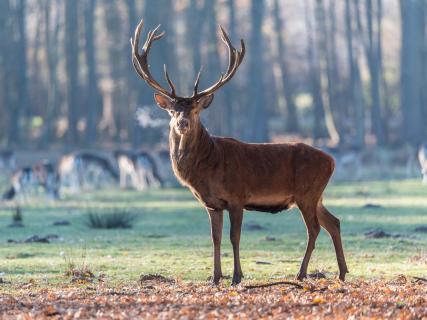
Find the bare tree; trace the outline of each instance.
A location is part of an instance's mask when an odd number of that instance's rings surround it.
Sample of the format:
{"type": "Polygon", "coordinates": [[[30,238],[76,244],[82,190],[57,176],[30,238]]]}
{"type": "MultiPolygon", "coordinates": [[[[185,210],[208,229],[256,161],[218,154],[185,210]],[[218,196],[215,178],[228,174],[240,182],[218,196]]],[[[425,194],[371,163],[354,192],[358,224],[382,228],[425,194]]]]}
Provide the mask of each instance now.
{"type": "Polygon", "coordinates": [[[355,129],[354,138],[354,144],[359,147],[363,147],[365,144],[365,105],[363,95],[362,84],[359,63],[359,51],[356,46],[353,37],[354,34],[352,9],[350,0],[346,0],[345,5],[346,39],[347,45],[348,63],[349,69],[349,102],[351,103],[354,117],[353,125],[355,129]]]}
{"type": "Polygon", "coordinates": [[[285,23],[283,17],[281,8],[278,0],[274,0],[273,11],[273,16],[275,27],[275,40],[277,44],[278,48],[279,55],[278,56],[281,73],[281,77],[286,104],[287,111],[286,126],[286,130],[289,132],[299,132],[299,125],[297,116],[292,78],[291,79],[287,58],[287,49],[286,44],[284,40],[284,34],[286,34],[285,23]]]}
{"type": "Polygon", "coordinates": [[[378,145],[384,145],[386,141],[382,116],[382,107],[380,89],[381,91],[381,62],[380,47],[381,38],[379,38],[381,26],[381,15],[376,14],[376,18],[374,18],[374,11],[380,12],[380,8],[378,7],[381,3],[381,0],[375,3],[378,4],[374,9],[373,0],[366,0],[365,5],[366,31],[363,25],[360,10],[360,1],[356,0],[354,3],[358,30],[364,49],[368,66],[370,78],[371,117],[372,131],[376,135],[378,145]]]}
{"type": "Polygon", "coordinates": [[[426,89],[422,87],[422,50],[426,41],[424,36],[425,20],[424,16],[425,12],[425,3],[421,0],[410,0],[412,1],[401,0],[400,2],[402,25],[401,74],[401,108],[403,116],[404,133],[406,140],[415,146],[419,144],[424,134],[423,126],[425,122],[422,117],[422,107],[421,103],[422,93],[426,89]]]}
{"type": "Polygon", "coordinates": [[[313,20],[310,8],[308,1],[306,1],[305,20],[307,32],[307,54],[310,66],[309,72],[310,82],[310,89],[313,100],[313,115],[314,113],[313,121],[314,119],[313,128],[313,138],[316,139],[326,137],[326,131],[324,119],[325,116],[324,111],[324,103],[322,95],[321,74],[319,62],[316,51],[316,46],[314,38],[313,20]]]}
{"type": "MultiPolygon", "coordinates": [[[[149,95],[148,87],[141,86],[133,69],[131,60],[127,60],[127,86],[128,90],[127,99],[128,111],[129,115],[127,124],[128,128],[129,139],[134,147],[138,147],[143,142],[143,131],[139,124],[135,119],[136,110],[143,98],[149,95]]],[[[137,25],[139,16],[143,14],[142,10],[136,5],[141,1],[131,0],[126,0],[126,7],[128,27],[127,33],[128,37],[132,36],[136,25],[137,25]]],[[[129,55],[129,47],[126,45],[124,54],[129,55]]]]}
{"type": "Polygon", "coordinates": [[[248,104],[249,124],[246,128],[247,131],[245,137],[251,141],[260,142],[264,142],[268,140],[268,130],[266,109],[264,103],[264,86],[263,81],[264,77],[263,66],[263,44],[262,29],[264,13],[264,1],[252,0],[251,3],[251,17],[252,25],[249,49],[249,84],[248,91],[250,95],[250,99],[248,104]]]}
{"type": "Polygon", "coordinates": [[[25,111],[27,104],[27,52],[26,23],[26,1],[23,0],[11,2],[9,7],[11,16],[10,27],[8,30],[8,35],[11,39],[6,50],[7,60],[6,71],[7,75],[6,82],[7,80],[6,102],[10,109],[9,110],[8,140],[12,145],[16,145],[20,143],[24,137],[23,131],[20,130],[25,128],[25,111]]]}
{"type": "MultiPolygon", "coordinates": [[[[226,132],[223,134],[230,135],[235,135],[236,128],[235,127],[235,121],[236,123],[235,114],[236,102],[239,103],[239,95],[238,93],[239,87],[233,82],[226,87],[224,89],[225,105],[227,114],[226,121],[227,121],[226,132]]],[[[235,0],[228,0],[227,3],[229,24],[228,28],[230,35],[231,39],[236,40],[236,15],[235,0]]]]}
{"type": "MultiPolygon", "coordinates": [[[[331,60],[331,50],[328,36],[329,30],[327,29],[326,22],[324,4],[323,0],[316,0],[315,10],[316,30],[316,39],[317,51],[318,67],[320,75],[320,87],[323,97],[323,109],[325,126],[332,143],[334,145],[338,144],[340,139],[339,136],[332,113],[331,107],[331,103],[335,103],[335,98],[336,94],[334,84],[334,77],[332,65],[337,62],[331,60]]],[[[321,119],[317,120],[321,122],[321,119]]]]}
{"type": "Polygon", "coordinates": [[[72,1],[65,1],[65,55],[66,67],[67,89],[67,101],[68,123],[68,141],[73,144],[77,144],[78,140],[78,135],[77,126],[79,110],[77,97],[79,96],[78,81],[78,6],[79,0],[74,0],[72,1]]]}
{"type": "MultiPolygon", "coordinates": [[[[206,17],[207,35],[206,39],[207,43],[206,68],[205,76],[208,81],[211,82],[215,81],[220,65],[220,58],[218,52],[218,46],[215,45],[217,38],[218,26],[216,14],[215,15],[217,1],[209,0],[211,1],[205,1],[205,6],[204,10],[207,14],[206,17]]],[[[209,118],[209,129],[214,133],[218,135],[224,135],[227,131],[226,127],[227,123],[228,111],[223,101],[223,96],[219,95],[217,98],[216,96],[217,102],[214,108],[209,109],[206,116],[209,118]]]]}
{"type": "Polygon", "coordinates": [[[9,115],[7,102],[8,98],[8,79],[7,75],[9,55],[8,56],[9,46],[8,44],[9,40],[9,25],[10,9],[8,1],[0,1],[0,113],[2,116],[0,120],[0,144],[8,144],[8,135],[7,131],[8,115],[9,115]]]}
{"type": "Polygon", "coordinates": [[[47,145],[52,142],[55,136],[55,123],[54,119],[55,111],[58,106],[58,89],[57,68],[59,61],[58,47],[60,26],[60,8],[59,3],[55,0],[45,0],[44,7],[45,29],[45,46],[47,62],[48,81],[47,96],[47,103],[45,115],[45,120],[44,143],[47,145]]]}
{"type": "Polygon", "coordinates": [[[86,87],[87,91],[87,115],[86,144],[92,144],[96,142],[97,136],[98,117],[100,113],[99,109],[100,99],[100,95],[98,87],[98,79],[96,69],[95,46],[94,32],[95,16],[94,14],[97,0],[87,0],[85,4],[85,35],[85,55],[87,67],[87,83],[86,87]]]}
{"type": "Polygon", "coordinates": [[[204,2],[199,1],[195,0],[190,0],[187,13],[187,19],[186,34],[188,35],[187,40],[188,46],[191,48],[190,53],[192,57],[193,69],[193,73],[196,74],[201,67],[201,43],[203,20],[204,6],[204,2]]]}

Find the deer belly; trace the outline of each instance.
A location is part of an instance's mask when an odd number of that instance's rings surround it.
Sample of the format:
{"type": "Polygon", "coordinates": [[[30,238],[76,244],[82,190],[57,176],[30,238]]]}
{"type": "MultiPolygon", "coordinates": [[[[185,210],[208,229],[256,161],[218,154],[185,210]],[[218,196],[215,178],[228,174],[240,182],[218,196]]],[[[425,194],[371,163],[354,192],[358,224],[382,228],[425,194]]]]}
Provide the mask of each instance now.
{"type": "Polygon", "coordinates": [[[267,212],[272,213],[277,213],[291,208],[295,205],[295,200],[293,196],[288,197],[278,196],[273,196],[254,196],[250,197],[244,207],[246,210],[255,211],[267,212]]]}

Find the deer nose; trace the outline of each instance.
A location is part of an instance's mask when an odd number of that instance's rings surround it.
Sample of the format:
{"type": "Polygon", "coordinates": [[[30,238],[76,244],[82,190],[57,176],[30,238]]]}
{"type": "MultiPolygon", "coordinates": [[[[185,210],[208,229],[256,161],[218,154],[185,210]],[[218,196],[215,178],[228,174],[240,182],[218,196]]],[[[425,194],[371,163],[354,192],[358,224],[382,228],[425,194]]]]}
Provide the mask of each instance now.
{"type": "Polygon", "coordinates": [[[189,127],[189,121],[186,119],[180,119],[178,122],[178,128],[181,129],[188,129],[189,127]]]}

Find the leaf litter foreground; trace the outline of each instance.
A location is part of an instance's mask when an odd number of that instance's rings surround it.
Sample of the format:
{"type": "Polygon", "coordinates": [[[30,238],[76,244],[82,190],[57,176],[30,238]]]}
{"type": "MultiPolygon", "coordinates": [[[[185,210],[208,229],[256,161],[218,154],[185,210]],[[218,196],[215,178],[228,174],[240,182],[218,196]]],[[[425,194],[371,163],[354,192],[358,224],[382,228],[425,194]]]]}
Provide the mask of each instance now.
{"type": "Polygon", "coordinates": [[[20,314],[25,319],[59,318],[63,319],[82,318],[105,318],[126,319],[135,317],[169,319],[174,318],[236,318],[243,319],[266,318],[301,318],[314,317],[335,319],[360,318],[427,319],[427,279],[401,276],[390,280],[355,280],[343,283],[337,280],[322,279],[305,281],[293,286],[291,282],[286,284],[249,289],[243,285],[232,287],[224,285],[213,287],[206,283],[193,283],[177,281],[159,276],[142,277],[139,284],[108,287],[104,281],[79,286],[74,284],[64,285],[54,288],[40,288],[34,283],[23,284],[14,288],[8,294],[0,288],[0,318],[14,318],[20,314]]]}

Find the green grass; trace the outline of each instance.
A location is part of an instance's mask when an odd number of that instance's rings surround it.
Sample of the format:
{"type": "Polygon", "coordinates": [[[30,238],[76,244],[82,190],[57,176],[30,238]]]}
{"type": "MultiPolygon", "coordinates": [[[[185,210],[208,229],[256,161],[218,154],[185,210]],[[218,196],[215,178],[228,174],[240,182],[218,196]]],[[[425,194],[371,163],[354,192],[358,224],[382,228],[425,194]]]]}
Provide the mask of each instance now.
{"type": "MultiPolygon", "coordinates": [[[[9,228],[14,207],[10,204],[0,206],[0,277],[12,284],[0,285],[0,289],[33,279],[39,283],[52,285],[66,282],[64,275],[70,258],[77,264],[86,263],[95,274],[104,274],[111,284],[135,282],[141,273],[156,273],[184,280],[203,281],[210,277],[212,265],[210,231],[207,215],[204,210],[186,189],[168,189],[142,192],[112,190],[69,196],[59,202],[50,202],[41,197],[21,205],[24,228],[9,228]],[[132,229],[92,229],[87,226],[85,218],[88,211],[109,212],[113,209],[122,209],[138,216],[132,229]],[[62,238],[47,244],[6,243],[8,239],[21,240],[35,234],[41,236],[54,233],[62,238]],[[71,226],[51,226],[55,220],[70,220],[71,226]]],[[[324,201],[325,205],[341,219],[344,247],[350,272],[349,279],[356,277],[374,278],[395,276],[399,274],[426,276],[427,246],[427,233],[413,233],[418,225],[427,225],[427,188],[422,186],[418,180],[401,181],[335,184],[328,187],[324,201]],[[400,238],[364,239],[363,232],[378,227],[392,234],[400,234],[400,238]],[[363,209],[366,203],[382,205],[380,209],[363,209]]],[[[245,212],[244,224],[250,222],[262,225],[267,230],[256,231],[242,230],[241,257],[245,280],[266,280],[283,277],[293,277],[297,272],[306,244],[305,227],[297,209],[275,215],[255,212],[245,212]],[[265,241],[266,236],[276,237],[276,241],[265,241]],[[272,264],[256,264],[257,260],[272,264]]],[[[333,247],[328,235],[322,231],[309,266],[309,271],[319,269],[336,274],[337,268],[333,247]]],[[[229,276],[232,272],[232,251],[228,238],[229,218],[225,215],[223,243],[223,272],[229,276]]]]}

